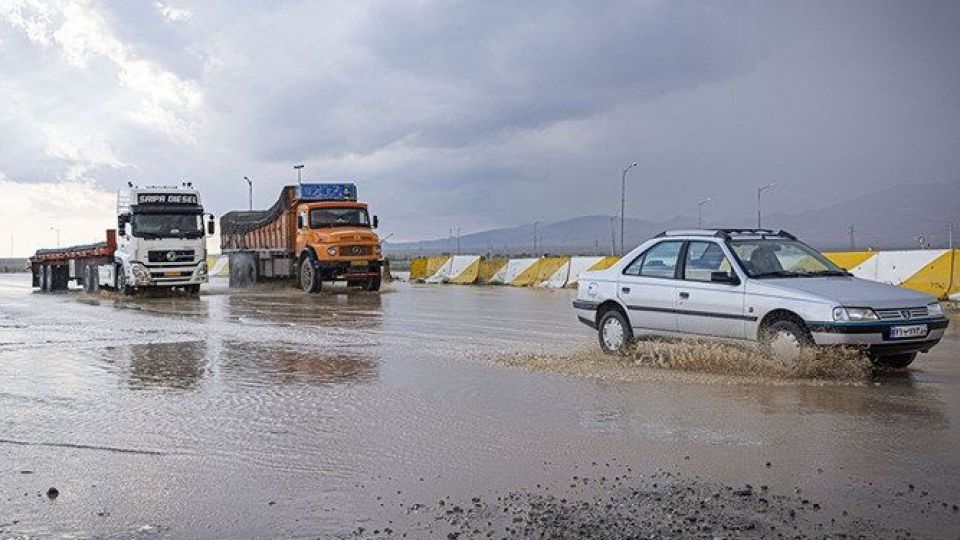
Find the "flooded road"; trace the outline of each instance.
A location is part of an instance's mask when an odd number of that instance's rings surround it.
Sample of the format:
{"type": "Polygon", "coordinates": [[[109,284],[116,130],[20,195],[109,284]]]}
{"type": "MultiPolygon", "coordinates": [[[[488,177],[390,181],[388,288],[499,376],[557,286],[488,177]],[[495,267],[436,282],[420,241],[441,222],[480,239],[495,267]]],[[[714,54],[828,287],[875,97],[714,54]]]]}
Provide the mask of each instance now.
{"type": "MultiPolygon", "coordinates": [[[[960,524],[960,321],[956,316],[943,343],[904,372],[872,374],[851,380],[795,380],[649,368],[594,359],[595,337],[570,311],[571,291],[393,284],[382,294],[335,292],[310,297],[290,288],[236,293],[215,282],[200,299],[126,299],[31,292],[27,275],[0,275],[0,537],[60,534],[121,537],[258,537],[441,536],[460,530],[467,536],[525,534],[509,511],[500,516],[497,497],[523,502],[527,509],[552,504],[569,514],[573,501],[621,491],[628,497],[664,489],[675,500],[698,497],[706,515],[706,499],[754,500],[754,489],[784,503],[775,513],[801,512],[798,531],[820,535],[835,530],[955,538],[960,524]],[[570,358],[581,352],[590,359],[571,367],[570,358]]],[[[774,521],[757,518],[742,530],[776,534],[774,521]]],[[[630,501],[642,513],[663,512],[658,498],[630,501]]],[[[762,516],[766,511],[730,503],[723,511],[762,516]]]]}

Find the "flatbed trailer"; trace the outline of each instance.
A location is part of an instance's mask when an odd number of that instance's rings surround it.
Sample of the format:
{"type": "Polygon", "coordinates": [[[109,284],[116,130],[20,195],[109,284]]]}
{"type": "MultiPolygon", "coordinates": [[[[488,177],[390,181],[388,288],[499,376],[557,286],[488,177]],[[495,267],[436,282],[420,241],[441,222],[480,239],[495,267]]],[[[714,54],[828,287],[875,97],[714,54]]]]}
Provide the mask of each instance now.
{"type": "Polygon", "coordinates": [[[70,281],[74,281],[88,292],[96,292],[102,283],[115,283],[114,257],[117,247],[116,229],[107,229],[106,234],[106,241],[92,244],[79,245],[60,248],[40,249],[29,259],[32,276],[32,285],[46,292],[50,292],[67,289],[70,281]]]}

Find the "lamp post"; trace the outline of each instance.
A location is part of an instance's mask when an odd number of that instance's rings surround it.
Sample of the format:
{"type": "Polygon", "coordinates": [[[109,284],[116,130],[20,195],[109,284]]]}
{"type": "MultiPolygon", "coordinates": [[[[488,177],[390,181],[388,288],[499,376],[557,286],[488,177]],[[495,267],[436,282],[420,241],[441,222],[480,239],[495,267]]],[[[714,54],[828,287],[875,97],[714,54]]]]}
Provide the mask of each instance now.
{"type": "Polygon", "coordinates": [[[536,221],[533,224],[533,253],[536,258],[538,256],[537,241],[537,227],[542,222],[536,221]]]}
{"type": "Polygon", "coordinates": [[[766,185],[758,187],[757,192],[757,229],[762,228],[761,197],[762,193],[767,190],[772,189],[775,185],[775,183],[771,183],[766,185]]]}
{"type": "Polygon", "coordinates": [[[712,202],[712,198],[709,197],[698,201],[698,228],[702,229],[702,209],[705,204],[712,202]]]}
{"type": "Polygon", "coordinates": [[[245,179],[248,184],[248,190],[249,210],[253,211],[252,210],[252,181],[246,176],[242,177],[245,179]]]}
{"type": "Polygon", "coordinates": [[[50,230],[55,231],[56,235],[56,244],[59,249],[60,245],[60,229],[55,227],[50,227],[50,230]]]}
{"type": "Polygon", "coordinates": [[[293,167],[297,172],[298,184],[298,185],[302,185],[302,181],[301,172],[304,167],[304,164],[298,164],[293,167]]]}
{"type": "Polygon", "coordinates": [[[620,224],[620,254],[623,255],[624,251],[624,240],[625,218],[625,181],[627,173],[633,168],[638,166],[638,163],[633,163],[625,168],[624,169],[622,174],[621,193],[621,201],[620,224]]]}

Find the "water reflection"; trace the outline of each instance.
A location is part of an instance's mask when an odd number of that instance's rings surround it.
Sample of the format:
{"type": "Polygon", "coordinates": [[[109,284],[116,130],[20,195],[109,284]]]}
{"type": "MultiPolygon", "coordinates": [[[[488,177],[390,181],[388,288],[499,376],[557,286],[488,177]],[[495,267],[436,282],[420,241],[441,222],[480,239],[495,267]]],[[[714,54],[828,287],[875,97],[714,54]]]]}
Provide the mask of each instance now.
{"type": "Polygon", "coordinates": [[[125,364],[129,366],[127,373],[127,386],[135,390],[168,389],[185,390],[197,387],[206,373],[206,344],[202,341],[185,342],[138,344],[109,349],[121,357],[125,364]]]}
{"type": "Polygon", "coordinates": [[[318,385],[363,383],[373,380],[377,377],[380,361],[379,356],[363,350],[347,350],[336,348],[317,349],[308,345],[273,343],[256,343],[237,341],[225,341],[221,348],[221,367],[224,377],[235,379],[248,384],[266,386],[276,384],[311,384],[318,385]]]}
{"type": "Polygon", "coordinates": [[[303,294],[300,290],[288,293],[267,295],[253,294],[232,295],[227,297],[227,317],[244,324],[261,325],[331,327],[347,327],[354,330],[361,330],[378,326],[382,323],[383,316],[381,295],[358,292],[311,295],[303,294]]]}

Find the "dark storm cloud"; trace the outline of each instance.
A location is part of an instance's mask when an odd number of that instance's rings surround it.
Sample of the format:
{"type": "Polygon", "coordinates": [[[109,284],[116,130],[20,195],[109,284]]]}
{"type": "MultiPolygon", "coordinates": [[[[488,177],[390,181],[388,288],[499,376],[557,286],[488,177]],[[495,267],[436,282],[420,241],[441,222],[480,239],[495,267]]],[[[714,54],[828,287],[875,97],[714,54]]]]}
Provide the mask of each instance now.
{"type": "Polygon", "coordinates": [[[638,159],[642,166],[630,176],[630,214],[654,220],[694,212],[697,198],[714,196],[709,213],[717,218],[750,215],[755,186],[777,180],[769,210],[801,209],[880,187],[926,181],[956,182],[960,161],[960,4],[937,2],[379,2],[172,2],[141,4],[74,1],[61,11],[28,1],[22,11],[50,24],[43,40],[9,15],[0,26],[0,96],[10,104],[0,117],[0,173],[23,182],[85,176],[112,190],[131,177],[163,181],[188,177],[206,187],[208,204],[217,213],[246,205],[244,175],[254,177],[257,205],[266,206],[293,176],[292,163],[307,163],[307,179],[355,179],[397,240],[441,236],[458,224],[467,230],[615,211],[618,200],[620,167],[638,159]],[[90,24],[89,14],[100,15],[104,23],[82,39],[69,39],[90,24]],[[56,34],[71,17],[85,23],[56,34]]]}

